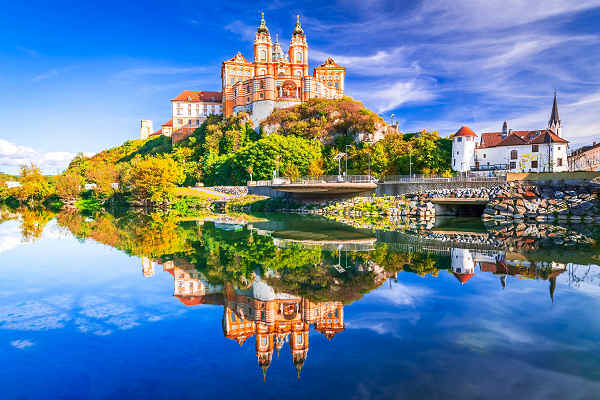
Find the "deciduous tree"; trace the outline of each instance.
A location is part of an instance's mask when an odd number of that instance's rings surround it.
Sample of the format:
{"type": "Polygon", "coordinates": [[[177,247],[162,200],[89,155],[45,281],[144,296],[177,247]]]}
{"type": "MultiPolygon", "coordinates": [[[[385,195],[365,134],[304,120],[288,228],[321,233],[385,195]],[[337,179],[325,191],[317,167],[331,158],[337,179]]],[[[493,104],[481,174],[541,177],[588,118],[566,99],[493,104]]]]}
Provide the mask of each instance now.
{"type": "Polygon", "coordinates": [[[52,188],[37,166],[30,164],[30,166],[22,165],[19,180],[21,186],[11,189],[11,193],[22,203],[29,203],[42,202],[50,196],[53,192],[52,188]]]}
{"type": "Polygon", "coordinates": [[[173,199],[173,191],[175,187],[183,182],[185,177],[182,169],[172,158],[165,156],[140,158],[132,160],[130,168],[126,172],[123,181],[137,200],[147,202],[151,202],[156,204],[167,203],[173,199]]]}

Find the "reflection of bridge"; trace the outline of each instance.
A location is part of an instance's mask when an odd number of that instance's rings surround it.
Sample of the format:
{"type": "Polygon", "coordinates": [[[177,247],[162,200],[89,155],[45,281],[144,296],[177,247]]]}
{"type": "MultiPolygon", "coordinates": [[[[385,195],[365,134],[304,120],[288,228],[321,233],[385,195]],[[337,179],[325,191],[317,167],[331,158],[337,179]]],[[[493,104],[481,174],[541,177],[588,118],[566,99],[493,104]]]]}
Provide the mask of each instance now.
{"type": "Polygon", "coordinates": [[[261,236],[271,236],[273,240],[274,245],[280,248],[289,248],[299,244],[306,248],[317,248],[328,251],[342,250],[345,251],[357,251],[361,252],[374,250],[374,245],[377,240],[376,237],[363,238],[359,239],[337,240],[321,240],[278,238],[271,235],[276,232],[274,231],[256,228],[251,225],[248,226],[261,236]]]}
{"type": "MultiPolygon", "coordinates": [[[[386,244],[386,246],[403,251],[417,252],[422,251],[433,252],[439,254],[449,255],[452,248],[461,248],[482,251],[497,251],[504,250],[504,247],[497,244],[487,243],[482,241],[476,242],[467,242],[455,240],[428,239],[416,234],[410,234],[402,232],[386,231],[377,231],[377,242],[386,244]]],[[[475,236],[482,237],[480,233],[474,233],[475,236]]],[[[471,233],[464,232],[466,235],[471,233]]]]}
{"type": "Polygon", "coordinates": [[[273,238],[273,244],[280,248],[288,248],[300,243],[307,248],[317,248],[328,251],[333,251],[337,250],[342,251],[354,251],[361,252],[370,251],[375,249],[374,245],[377,240],[374,236],[373,238],[339,241],[332,240],[330,241],[304,240],[273,238]]]}

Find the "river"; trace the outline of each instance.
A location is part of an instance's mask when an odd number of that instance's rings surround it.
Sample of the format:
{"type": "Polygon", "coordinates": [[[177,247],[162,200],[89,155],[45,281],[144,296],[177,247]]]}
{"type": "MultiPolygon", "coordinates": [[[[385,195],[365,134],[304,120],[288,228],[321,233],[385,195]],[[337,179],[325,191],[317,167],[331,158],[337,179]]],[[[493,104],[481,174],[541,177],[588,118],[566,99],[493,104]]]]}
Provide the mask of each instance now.
{"type": "Polygon", "coordinates": [[[371,399],[472,399],[541,398],[596,399],[600,394],[600,252],[593,230],[545,226],[486,226],[472,220],[445,220],[427,229],[398,232],[375,231],[314,217],[275,215],[242,215],[180,219],[160,214],[95,214],[28,212],[0,214],[0,352],[3,364],[0,374],[3,399],[196,399],[200,398],[371,399]]]}

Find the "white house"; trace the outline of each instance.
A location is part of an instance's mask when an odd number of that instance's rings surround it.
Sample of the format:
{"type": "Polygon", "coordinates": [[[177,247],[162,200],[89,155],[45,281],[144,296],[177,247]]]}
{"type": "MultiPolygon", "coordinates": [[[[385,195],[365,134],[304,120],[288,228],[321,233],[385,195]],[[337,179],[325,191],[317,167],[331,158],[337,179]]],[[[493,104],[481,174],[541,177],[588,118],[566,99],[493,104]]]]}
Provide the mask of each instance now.
{"type": "Polygon", "coordinates": [[[547,129],[514,131],[508,128],[507,122],[505,121],[501,132],[492,132],[482,133],[480,138],[469,128],[465,126],[461,127],[453,137],[452,152],[452,169],[458,172],[504,170],[511,172],[557,172],[568,171],[567,152],[569,142],[562,137],[562,128],[558,113],[557,101],[555,93],[553,108],[547,129]]]}

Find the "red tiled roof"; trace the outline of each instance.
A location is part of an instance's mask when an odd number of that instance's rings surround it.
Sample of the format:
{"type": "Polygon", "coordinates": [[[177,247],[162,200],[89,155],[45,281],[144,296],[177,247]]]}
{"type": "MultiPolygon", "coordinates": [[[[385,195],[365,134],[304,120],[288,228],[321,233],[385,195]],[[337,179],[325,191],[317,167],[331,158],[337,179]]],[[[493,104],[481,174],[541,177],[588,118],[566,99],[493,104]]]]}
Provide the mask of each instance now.
{"type": "Polygon", "coordinates": [[[568,141],[560,137],[549,130],[546,130],[546,131],[538,136],[537,136],[530,142],[533,143],[537,144],[550,143],[568,143],[568,141]]]}
{"type": "Polygon", "coordinates": [[[521,136],[515,133],[511,133],[499,143],[495,146],[511,146],[524,145],[528,143],[528,141],[521,136]]]}
{"type": "Polygon", "coordinates": [[[200,91],[185,90],[175,98],[170,101],[193,101],[216,102],[222,102],[222,92],[200,91]]]}
{"type": "Polygon", "coordinates": [[[480,268],[482,272],[490,272],[495,273],[497,270],[497,265],[496,263],[486,262],[480,262],[480,268]]]}
{"type": "Polygon", "coordinates": [[[464,136],[468,136],[477,137],[477,136],[470,128],[466,126],[463,126],[456,132],[455,137],[464,136]]]}
{"type": "Polygon", "coordinates": [[[168,126],[166,127],[172,126],[172,120],[170,120],[166,123],[161,125],[163,127],[168,126]]]}
{"type": "Polygon", "coordinates": [[[460,274],[454,273],[454,276],[463,284],[465,283],[475,275],[473,274],[460,274]]]}
{"type": "Polygon", "coordinates": [[[181,301],[184,305],[189,306],[204,304],[203,299],[201,296],[187,296],[175,295],[176,298],[181,301]]]}
{"type": "Polygon", "coordinates": [[[158,130],[149,135],[149,137],[160,135],[162,134],[162,129],[161,129],[159,130],[158,130]]]}
{"type": "Polygon", "coordinates": [[[543,139],[547,137],[551,138],[552,142],[561,143],[568,143],[568,141],[559,137],[549,130],[525,130],[521,131],[512,131],[504,138],[502,137],[503,133],[501,132],[489,132],[481,134],[481,140],[479,148],[483,148],[501,146],[508,146],[532,144],[547,143],[543,139]]]}

